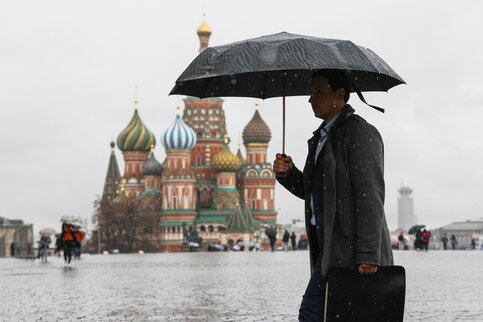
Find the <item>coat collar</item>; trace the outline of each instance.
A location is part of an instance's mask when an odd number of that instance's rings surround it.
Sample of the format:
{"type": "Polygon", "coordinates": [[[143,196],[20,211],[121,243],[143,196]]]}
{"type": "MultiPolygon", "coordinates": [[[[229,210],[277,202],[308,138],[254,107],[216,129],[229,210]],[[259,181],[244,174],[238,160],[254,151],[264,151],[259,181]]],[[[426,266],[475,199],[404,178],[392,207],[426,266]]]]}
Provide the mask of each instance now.
{"type": "MultiPolygon", "coordinates": [[[[340,127],[348,118],[354,114],[355,110],[348,104],[346,104],[343,109],[341,113],[340,113],[335,121],[332,126],[335,127],[340,127]]],[[[313,133],[314,135],[322,129],[324,123],[322,123],[313,133]]]]}

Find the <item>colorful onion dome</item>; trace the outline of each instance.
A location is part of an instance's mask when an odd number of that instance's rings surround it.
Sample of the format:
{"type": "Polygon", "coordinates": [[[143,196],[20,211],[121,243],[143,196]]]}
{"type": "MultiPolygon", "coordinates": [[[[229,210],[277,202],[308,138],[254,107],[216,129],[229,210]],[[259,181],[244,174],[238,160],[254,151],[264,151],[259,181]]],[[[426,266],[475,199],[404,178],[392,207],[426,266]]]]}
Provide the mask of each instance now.
{"type": "Polygon", "coordinates": [[[135,109],[134,115],[126,128],[118,135],[117,142],[118,147],[122,151],[143,151],[147,152],[150,151],[151,145],[155,145],[156,142],[154,134],[144,125],[139,116],[137,109],[135,109]]]}
{"type": "Polygon", "coordinates": [[[163,134],[161,137],[161,141],[165,149],[169,150],[173,149],[182,150],[191,150],[195,146],[196,142],[196,135],[193,129],[183,121],[181,117],[178,108],[178,113],[174,122],[170,126],[163,134]]]}
{"type": "Polygon", "coordinates": [[[223,149],[213,157],[212,164],[216,171],[221,172],[236,172],[241,166],[241,162],[239,158],[230,151],[228,144],[229,141],[227,135],[225,135],[224,144],[225,142],[223,149]]]}
{"type": "Polygon", "coordinates": [[[242,137],[245,145],[251,143],[261,143],[266,144],[270,141],[271,137],[271,131],[267,125],[261,117],[257,108],[254,115],[250,121],[245,127],[243,131],[242,137]]]}
{"type": "Polygon", "coordinates": [[[146,176],[160,176],[162,172],[162,166],[156,159],[154,155],[153,150],[154,146],[153,146],[150,153],[149,157],[143,164],[141,170],[142,174],[146,176]]]}
{"type": "Polygon", "coordinates": [[[205,15],[203,15],[203,19],[202,23],[199,28],[198,26],[197,32],[198,36],[209,36],[212,34],[212,30],[208,25],[205,20],[205,15]]]}

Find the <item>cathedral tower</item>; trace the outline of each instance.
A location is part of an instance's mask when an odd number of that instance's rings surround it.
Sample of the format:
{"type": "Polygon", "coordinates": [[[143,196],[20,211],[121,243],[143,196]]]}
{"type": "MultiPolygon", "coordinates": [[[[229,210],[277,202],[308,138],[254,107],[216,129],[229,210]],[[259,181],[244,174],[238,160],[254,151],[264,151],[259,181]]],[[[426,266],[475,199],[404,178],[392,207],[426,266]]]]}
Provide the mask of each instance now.
{"type": "Polygon", "coordinates": [[[201,53],[204,50],[209,46],[209,39],[212,33],[211,29],[206,22],[205,18],[205,14],[203,14],[203,18],[202,23],[200,26],[197,30],[197,34],[199,38],[200,44],[199,52],[201,53]]]}
{"type": "MultiPolygon", "coordinates": [[[[222,106],[224,101],[217,97],[201,99],[193,97],[185,97],[184,102],[185,106],[183,115],[183,119],[195,132],[197,140],[192,152],[191,157],[192,167],[198,179],[198,183],[196,188],[198,197],[198,207],[203,208],[209,208],[212,203],[212,194],[216,187],[216,174],[213,167],[211,166],[213,157],[223,149],[223,139],[226,132],[226,127],[224,111],[222,106]]],[[[211,31],[203,17],[203,22],[197,31],[200,38],[200,52],[208,47],[208,42],[211,31]]]]}
{"type": "Polygon", "coordinates": [[[169,221],[184,222],[193,221],[196,216],[196,195],[195,190],[196,182],[196,178],[191,166],[191,151],[196,143],[196,139],[195,132],[182,120],[178,107],[178,111],[175,120],[163,134],[161,138],[161,141],[166,150],[167,157],[163,166],[162,181],[162,208],[163,212],[162,221],[169,221]]]}
{"type": "Polygon", "coordinates": [[[260,116],[257,103],[255,112],[252,118],[243,131],[242,137],[246,148],[246,162],[242,169],[241,174],[242,181],[240,187],[243,200],[248,203],[253,217],[267,223],[276,223],[276,215],[274,199],[275,177],[271,164],[267,162],[267,152],[268,144],[271,138],[271,132],[267,125],[260,116]]]}
{"type": "Polygon", "coordinates": [[[141,171],[142,164],[147,160],[150,149],[156,143],[154,135],[144,124],[139,116],[137,107],[138,102],[136,99],[134,103],[135,107],[134,115],[126,128],[118,135],[117,142],[119,148],[123,153],[125,164],[125,168],[123,177],[121,181],[124,186],[125,192],[128,196],[138,196],[145,189],[143,175],[141,171]]]}
{"type": "Polygon", "coordinates": [[[217,187],[214,193],[213,200],[213,208],[219,210],[232,209],[239,204],[239,193],[236,187],[236,172],[240,169],[241,163],[238,157],[231,152],[228,145],[229,141],[228,136],[225,134],[224,141],[224,145],[223,150],[214,156],[213,161],[213,167],[217,173],[216,180],[217,178],[216,185],[217,187]]]}
{"type": "Polygon", "coordinates": [[[117,161],[115,154],[115,142],[110,142],[111,149],[111,153],[106,178],[102,198],[103,200],[107,199],[111,201],[119,194],[119,185],[121,177],[117,161]]]}

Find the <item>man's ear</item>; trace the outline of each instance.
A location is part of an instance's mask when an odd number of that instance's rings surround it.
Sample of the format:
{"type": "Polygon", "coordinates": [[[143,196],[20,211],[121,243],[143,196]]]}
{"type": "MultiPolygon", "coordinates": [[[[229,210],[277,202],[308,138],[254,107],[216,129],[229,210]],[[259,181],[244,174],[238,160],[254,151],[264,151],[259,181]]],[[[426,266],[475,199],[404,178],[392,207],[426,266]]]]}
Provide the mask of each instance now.
{"type": "Polygon", "coordinates": [[[337,99],[340,99],[345,102],[345,89],[341,88],[338,90],[338,94],[337,99]]]}

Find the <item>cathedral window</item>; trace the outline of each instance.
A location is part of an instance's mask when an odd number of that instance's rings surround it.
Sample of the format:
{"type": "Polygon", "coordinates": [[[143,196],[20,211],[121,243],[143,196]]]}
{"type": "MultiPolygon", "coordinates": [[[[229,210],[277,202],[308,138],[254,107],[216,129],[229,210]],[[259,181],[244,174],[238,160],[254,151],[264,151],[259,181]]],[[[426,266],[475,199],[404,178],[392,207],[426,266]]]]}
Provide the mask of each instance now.
{"type": "Polygon", "coordinates": [[[175,197],[173,197],[173,209],[176,210],[177,208],[177,198],[175,197]]]}
{"type": "Polygon", "coordinates": [[[208,231],[211,232],[215,231],[214,230],[214,227],[211,225],[208,226],[208,231]]]}
{"type": "Polygon", "coordinates": [[[206,232],[206,228],[203,224],[200,228],[201,233],[202,232],[206,232]]]}
{"type": "Polygon", "coordinates": [[[251,203],[251,209],[256,209],[256,200],[252,200],[251,203]]]}
{"type": "Polygon", "coordinates": [[[261,172],[261,177],[271,177],[271,174],[269,170],[265,170],[261,172]]]}

